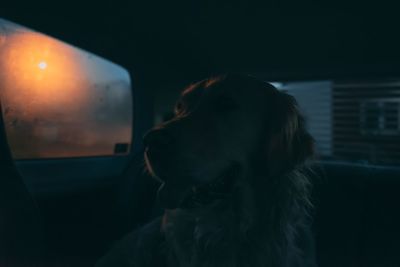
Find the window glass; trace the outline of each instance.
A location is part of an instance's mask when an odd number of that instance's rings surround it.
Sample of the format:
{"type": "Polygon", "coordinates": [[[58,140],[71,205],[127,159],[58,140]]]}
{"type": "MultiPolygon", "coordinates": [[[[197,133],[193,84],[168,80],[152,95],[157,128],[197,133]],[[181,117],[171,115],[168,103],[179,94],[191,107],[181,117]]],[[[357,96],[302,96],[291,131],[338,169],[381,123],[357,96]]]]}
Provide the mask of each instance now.
{"type": "Polygon", "coordinates": [[[292,94],[297,100],[308,121],[308,128],[315,139],[319,156],[324,159],[341,160],[382,165],[396,165],[400,163],[400,82],[394,81],[366,81],[348,82],[326,81],[304,81],[300,82],[279,82],[273,83],[280,89],[292,94]]]}
{"type": "Polygon", "coordinates": [[[113,63],[42,34],[22,27],[4,20],[0,20],[0,94],[8,139],[14,158],[18,159],[55,158],[94,156],[103,156],[128,153],[131,142],[132,132],[132,96],[129,73],[124,69],[113,63]]]}

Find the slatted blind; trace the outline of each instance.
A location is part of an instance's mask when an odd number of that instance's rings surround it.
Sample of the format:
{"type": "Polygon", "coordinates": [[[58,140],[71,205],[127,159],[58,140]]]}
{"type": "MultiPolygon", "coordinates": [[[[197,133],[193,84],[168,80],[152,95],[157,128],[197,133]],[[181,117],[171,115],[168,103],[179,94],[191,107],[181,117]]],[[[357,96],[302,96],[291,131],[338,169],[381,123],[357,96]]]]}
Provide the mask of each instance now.
{"type": "Polygon", "coordinates": [[[287,92],[296,98],[308,122],[308,130],[315,138],[318,152],[321,157],[336,160],[385,165],[395,165],[400,164],[400,81],[380,82],[350,82],[312,81],[305,82],[274,83],[279,89],[287,92]]]}
{"type": "Polygon", "coordinates": [[[333,83],[333,112],[334,116],[333,135],[333,144],[335,157],[343,159],[364,161],[375,164],[400,164],[400,82],[354,82],[350,83],[333,83]]]}

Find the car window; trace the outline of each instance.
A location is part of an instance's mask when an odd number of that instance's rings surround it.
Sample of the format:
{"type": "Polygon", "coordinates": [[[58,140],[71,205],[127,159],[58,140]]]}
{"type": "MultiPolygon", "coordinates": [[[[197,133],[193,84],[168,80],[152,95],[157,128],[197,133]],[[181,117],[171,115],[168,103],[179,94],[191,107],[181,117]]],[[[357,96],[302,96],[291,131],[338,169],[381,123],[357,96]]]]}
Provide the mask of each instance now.
{"type": "Polygon", "coordinates": [[[328,81],[273,82],[278,89],[286,91],[296,98],[308,121],[309,132],[314,136],[319,156],[323,159],[344,161],[378,165],[396,165],[400,163],[400,145],[399,141],[400,135],[400,82],[396,81],[328,81]]]}
{"type": "Polygon", "coordinates": [[[95,156],[103,156],[128,153],[131,142],[132,132],[132,97],[130,77],[125,69],[111,62],[42,34],[0,19],[0,92],[7,135],[14,159],[61,158],[95,156]]]}

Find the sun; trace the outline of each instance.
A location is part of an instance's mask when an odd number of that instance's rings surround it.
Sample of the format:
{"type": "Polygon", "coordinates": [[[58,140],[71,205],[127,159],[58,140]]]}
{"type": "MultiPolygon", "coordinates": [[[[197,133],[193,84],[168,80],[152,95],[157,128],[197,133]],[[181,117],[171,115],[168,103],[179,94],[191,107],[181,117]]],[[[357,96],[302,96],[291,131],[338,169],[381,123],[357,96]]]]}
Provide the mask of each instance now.
{"type": "Polygon", "coordinates": [[[45,70],[47,67],[47,63],[44,61],[40,61],[42,62],[39,62],[38,66],[41,70],[45,70]]]}

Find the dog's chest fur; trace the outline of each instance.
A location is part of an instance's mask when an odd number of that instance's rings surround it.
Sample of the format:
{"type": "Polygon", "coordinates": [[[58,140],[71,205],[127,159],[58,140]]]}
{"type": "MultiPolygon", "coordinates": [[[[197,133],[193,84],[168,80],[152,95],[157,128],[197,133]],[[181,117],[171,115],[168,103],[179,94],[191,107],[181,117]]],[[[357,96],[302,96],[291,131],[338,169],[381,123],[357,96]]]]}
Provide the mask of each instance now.
{"type": "Polygon", "coordinates": [[[183,211],[169,211],[165,213],[162,224],[166,245],[169,249],[167,256],[168,267],[176,266],[195,267],[199,266],[206,267],[221,267],[228,266],[232,267],[253,266],[259,266],[256,262],[264,262],[262,254],[255,244],[251,242],[247,242],[240,234],[238,222],[235,219],[234,213],[229,209],[218,209],[197,213],[187,213],[183,211]]]}

